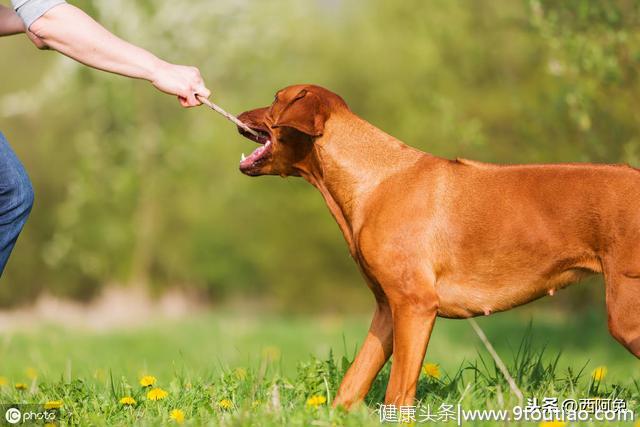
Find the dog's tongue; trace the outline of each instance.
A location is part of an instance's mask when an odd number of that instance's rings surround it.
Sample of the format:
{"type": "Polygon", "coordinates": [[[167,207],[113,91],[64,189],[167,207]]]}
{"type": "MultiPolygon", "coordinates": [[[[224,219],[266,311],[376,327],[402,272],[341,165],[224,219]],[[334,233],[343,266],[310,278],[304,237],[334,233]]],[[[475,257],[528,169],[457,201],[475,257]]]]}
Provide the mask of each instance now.
{"type": "Polygon", "coordinates": [[[265,144],[260,146],[253,151],[249,156],[245,156],[243,152],[240,160],[240,166],[250,166],[254,162],[261,157],[261,155],[271,146],[271,141],[267,140],[265,144]]]}

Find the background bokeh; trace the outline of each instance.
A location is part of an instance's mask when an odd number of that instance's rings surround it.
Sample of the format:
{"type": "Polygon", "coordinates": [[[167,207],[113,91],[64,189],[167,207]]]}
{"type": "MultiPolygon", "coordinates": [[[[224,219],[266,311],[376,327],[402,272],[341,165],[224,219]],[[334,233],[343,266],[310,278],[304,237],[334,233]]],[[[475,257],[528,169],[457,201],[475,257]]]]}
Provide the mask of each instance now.
{"type": "MultiPolygon", "coordinates": [[[[507,163],[588,161],[640,163],[640,2],[616,1],[369,0],[171,1],[74,1],[110,30],[170,61],[199,66],[215,101],[233,113],[269,104],[276,90],[293,83],[316,83],[339,93],[357,114],[408,144],[438,155],[507,163]]],[[[236,171],[240,153],[255,148],[236,134],[233,126],[205,108],[183,110],[173,98],[158,93],[149,84],[87,69],[56,53],[37,51],[24,36],[0,38],[0,127],[26,166],[35,185],[36,205],[11,259],[0,287],[0,306],[28,304],[44,293],[86,301],[108,285],[162,290],[180,288],[214,304],[238,299],[285,311],[350,311],[370,306],[370,296],[319,193],[301,179],[249,178],[236,171]]],[[[584,286],[555,305],[579,305],[602,294],[601,286],[584,286]]]]}

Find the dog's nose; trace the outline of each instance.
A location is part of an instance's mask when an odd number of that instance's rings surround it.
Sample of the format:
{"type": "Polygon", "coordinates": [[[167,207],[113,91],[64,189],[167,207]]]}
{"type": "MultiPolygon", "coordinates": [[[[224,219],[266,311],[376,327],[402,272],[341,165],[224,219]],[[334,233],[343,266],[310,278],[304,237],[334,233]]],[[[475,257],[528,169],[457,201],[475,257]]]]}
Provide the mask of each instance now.
{"type": "MultiPolygon", "coordinates": [[[[250,111],[245,111],[237,116],[238,120],[246,125],[250,126],[252,122],[250,119],[250,111]]],[[[238,132],[242,133],[243,129],[239,126],[237,128],[238,132]]]]}
{"type": "Polygon", "coordinates": [[[250,112],[251,111],[245,111],[236,116],[238,119],[244,122],[248,119],[250,112]]]}

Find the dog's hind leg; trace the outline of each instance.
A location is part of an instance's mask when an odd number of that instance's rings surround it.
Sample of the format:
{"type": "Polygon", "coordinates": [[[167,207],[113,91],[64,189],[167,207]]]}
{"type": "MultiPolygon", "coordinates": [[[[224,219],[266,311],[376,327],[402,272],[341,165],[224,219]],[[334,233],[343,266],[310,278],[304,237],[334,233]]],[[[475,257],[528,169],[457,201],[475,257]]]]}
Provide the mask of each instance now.
{"type": "Polygon", "coordinates": [[[611,335],[637,357],[640,358],[640,268],[633,270],[627,270],[605,266],[606,296],[606,302],[608,314],[608,325],[611,335]]]}
{"type": "Polygon", "coordinates": [[[390,307],[386,301],[380,300],[377,305],[368,334],[359,352],[342,381],[333,405],[349,408],[353,404],[363,400],[369,390],[374,379],[391,354],[393,346],[393,325],[390,307]]]}

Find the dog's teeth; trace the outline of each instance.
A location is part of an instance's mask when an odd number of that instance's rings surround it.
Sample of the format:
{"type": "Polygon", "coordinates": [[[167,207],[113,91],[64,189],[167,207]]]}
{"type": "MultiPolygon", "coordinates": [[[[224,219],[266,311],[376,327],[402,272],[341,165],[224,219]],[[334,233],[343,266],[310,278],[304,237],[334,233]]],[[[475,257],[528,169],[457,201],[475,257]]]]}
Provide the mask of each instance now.
{"type": "Polygon", "coordinates": [[[244,153],[242,153],[241,156],[241,161],[244,161],[245,159],[246,158],[244,153]]]}

